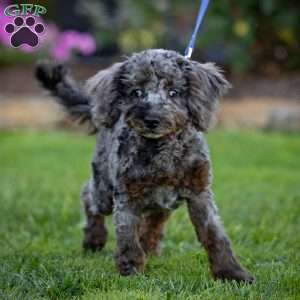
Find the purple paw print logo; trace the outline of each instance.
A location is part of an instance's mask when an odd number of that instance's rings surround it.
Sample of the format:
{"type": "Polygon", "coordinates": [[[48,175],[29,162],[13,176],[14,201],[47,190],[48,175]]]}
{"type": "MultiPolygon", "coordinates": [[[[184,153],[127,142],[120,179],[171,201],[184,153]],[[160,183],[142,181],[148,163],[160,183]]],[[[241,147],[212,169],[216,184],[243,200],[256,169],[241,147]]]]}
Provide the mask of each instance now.
{"type": "Polygon", "coordinates": [[[37,46],[39,42],[39,36],[43,33],[45,29],[44,25],[40,23],[36,23],[35,18],[31,16],[24,18],[20,16],[17,16],[12,23],[7,24],[5,27],[5,31],[11,35],[10,39],[12,47],[18,47],[22,45],[27,45],[33,47],[37,46]]]}

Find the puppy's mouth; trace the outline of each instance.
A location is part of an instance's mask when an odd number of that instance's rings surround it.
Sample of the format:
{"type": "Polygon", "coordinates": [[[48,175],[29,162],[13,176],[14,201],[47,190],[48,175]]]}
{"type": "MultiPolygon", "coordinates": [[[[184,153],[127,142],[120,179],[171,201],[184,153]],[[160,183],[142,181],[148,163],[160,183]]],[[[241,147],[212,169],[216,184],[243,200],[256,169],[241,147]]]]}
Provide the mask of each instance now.
{"type": "Polygon", "coordinates": [[[151,139],[159,139],[167,135],[159,133],[147,132],[149,133],[145,132],[141,132],[143,133],[140,133],[140,135],[146,138],[151,139]]]}
{"type": "Polygon", "coordinates": [[[152,126],[152,125],[148,127],[143,121],[139,120],[134,120],[130,119],[128,120],[127,121],[128,125],[133,129],[141,136],[148,139],[159,139],[169,135],[176,132],[175,128],[168,127],[166,129],[164,125],[164,130],[162,130],[162,126],[158,123],[156,127],[152,126]]]}

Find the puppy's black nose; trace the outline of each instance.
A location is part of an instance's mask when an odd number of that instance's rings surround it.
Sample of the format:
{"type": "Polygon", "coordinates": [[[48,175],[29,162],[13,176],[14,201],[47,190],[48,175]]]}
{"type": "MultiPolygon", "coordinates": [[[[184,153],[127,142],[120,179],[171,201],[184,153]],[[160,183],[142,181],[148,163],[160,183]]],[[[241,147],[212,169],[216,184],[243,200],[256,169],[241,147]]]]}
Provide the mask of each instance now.
{"type": "Polygon", "coordinates": [[[146,128],[153,129],[157,128],[160,122],[158,121],[160,120],[147,118],[145,119],[144,120],[144,124],[148,127],[146,128]]]}

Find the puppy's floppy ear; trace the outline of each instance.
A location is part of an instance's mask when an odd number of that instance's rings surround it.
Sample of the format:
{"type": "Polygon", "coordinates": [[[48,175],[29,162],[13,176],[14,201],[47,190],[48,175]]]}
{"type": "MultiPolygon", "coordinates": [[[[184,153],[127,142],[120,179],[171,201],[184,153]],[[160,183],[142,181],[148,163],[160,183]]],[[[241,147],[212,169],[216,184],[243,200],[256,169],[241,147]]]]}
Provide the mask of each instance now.
{"type": "Polygon", "coordinates": [[[88,80],[87,81],[85,86],[87,93],[91,96],[92,100],[91,107],[92,105],[92,115],[93,121],[97,128],[102,127],[100,126],[112,127],[118,119],[121,112],[118,103],[119,98],[118,95],[118,84],[117,79],[121,70],[123,63],[117,63],[112,66],[106,69],[99,72],[88,80]]]}
{"type": "Polygon", "coordinates": [[[190,89],[190,93],[187,106],[194,125],[199,131],[206,131],[210,128],[218,103],[218,98],[224,94],[231,86],[222,74],[222,70],[217,67],[212,63],[201,64],[191,60],[188,70],[188,74],[190,89]]]}

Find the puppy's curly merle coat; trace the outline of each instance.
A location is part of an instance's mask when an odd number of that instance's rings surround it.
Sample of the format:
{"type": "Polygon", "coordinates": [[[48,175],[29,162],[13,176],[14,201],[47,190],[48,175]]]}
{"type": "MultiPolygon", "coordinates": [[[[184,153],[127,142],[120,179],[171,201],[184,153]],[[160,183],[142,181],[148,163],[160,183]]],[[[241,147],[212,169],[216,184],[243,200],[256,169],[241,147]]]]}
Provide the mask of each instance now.
{"type": "Polygon", "coordinates": [[[97,141],[93,157],[91,178],[84,187],[81,195],[85,210],[87,222],[84,231],[83,248],[99,250],[106,244],[107,232],[103,217],[113,213],[117,239],[116,262],[119,272],[123,275],[130,275],[143,270],[145,261],[145,254],[158,252],[164,224],[173,210],[185,202],[198,238],[208,253],[211,269],[215,278],[252,282],[254,278],[241,268],[231,249],[230,242],[221,225],[211,190],[211,169],[208,149],[203,133],[208,130],[214,115],[218,99],[227,89],[229,85],[218,68],[213,64],[202,64],[187,59],[174,51],[160,50],[149,50],[133,55],[124,61],[98,73],[87,81],[85,87],[79,88],[62,66],[42,62],[37,68],[36,75],[43,85],[55,95],[63,106],[73,115],[90,121],[95,129],[97,141]]]}

